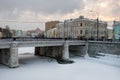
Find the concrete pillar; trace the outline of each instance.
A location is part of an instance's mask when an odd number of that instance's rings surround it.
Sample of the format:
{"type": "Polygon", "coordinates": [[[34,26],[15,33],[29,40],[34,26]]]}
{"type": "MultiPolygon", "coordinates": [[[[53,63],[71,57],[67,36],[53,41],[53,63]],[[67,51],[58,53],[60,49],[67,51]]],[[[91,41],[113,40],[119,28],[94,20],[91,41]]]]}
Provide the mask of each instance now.
{"type": "Polygon", "coordinates": [[[12,68],[13,67],[18,67],[19,66],[18,57],[18,50],[17,43],[11,43],[11,47],[8,49],[1,49],[0,52],[0,56],[1,60],[0,58],[1,61],[0,62],[3,64],[8,66],[12,68]]]}
{"type": "Polygon", "coordinates": [[[0,52],[0,63],[4,64],[5,65],[9,65],[10,53],[10,49],[1,49],[0,52]]]}
{"type": "Polygon", "coordinates": [[[18,44],[15,42],[14,41],[11,45],[10,50],[10,54],[9,65],[7,66],[12,67],[18,67],[19,66],[18,53],[18,44]]]}
{"type": "Polygon", "coordinates": [[[67,42],[65,42],[63,46],[63,54],[62,58],[65,59],[69,59],[69,46],[67,42]]]}

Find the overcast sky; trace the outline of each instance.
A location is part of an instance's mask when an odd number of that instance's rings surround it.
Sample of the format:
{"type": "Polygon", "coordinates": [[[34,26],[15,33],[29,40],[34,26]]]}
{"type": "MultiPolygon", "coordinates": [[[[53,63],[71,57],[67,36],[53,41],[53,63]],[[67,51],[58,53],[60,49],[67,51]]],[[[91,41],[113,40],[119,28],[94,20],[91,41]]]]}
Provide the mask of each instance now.
{"type": "Polygon", "coordinates": [[[0,26],[8,25],[12,28],[25,30],[37,28],[36,27],[42,28],[40,29],[44,30],[44,23],[40,23],[41,22],[44,22],[54,20],[58,20],[62,21],[66,19],[75,18],[79,17],[80,15],[84,15],[85,17],[92,18],[97,18],[95,17],[99,16],[99,19],[106,21],[120,20],[120,0],[0,0],[0,22],[0,26]],[[39,22],[39,23],[22,23],[24,22],[39,22]],[[4,21],[19,21],[17,22],[2,22],[4,21]],[[91,11],[92,9],[92,13],[91,11]]]}

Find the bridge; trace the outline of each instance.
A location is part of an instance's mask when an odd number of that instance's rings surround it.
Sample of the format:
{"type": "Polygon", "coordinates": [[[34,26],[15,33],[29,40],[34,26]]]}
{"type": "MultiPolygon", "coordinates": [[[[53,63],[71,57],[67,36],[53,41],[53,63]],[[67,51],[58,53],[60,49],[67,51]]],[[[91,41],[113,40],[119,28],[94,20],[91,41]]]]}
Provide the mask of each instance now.
{"type": "Polygon", "coordinates": [[[33,39],[31,40],[18,40],[14,41],[10,40],[0,40],[0,63],[4,64],[10,67],[18,67],[19,65],[18,52],[18,48],[23,47],[35,47],[35,55],[38,56],[47,56],[61,59],[65,60],[69,60],[69,50],[78,51],[81,53],[77,55],[83,55],[83,57],[86,53],[86,51],[89,55],[90,56],[94,56],[99,52],[109,53],[114,54],[119,54],[120,52],[120,43],[118,42],[114,42],[98,41],[90,41],[74,40],[64,40],[60,39],[62,40],[52,39],[33,39]]]}
{"type": "Polygon", "coordinates": [[[58,57],[62,59],[69,59],[69,46],[76,45],[84,45],[85,47],[86,41],[74,40],[64,40],[48,39],[44,39],[36,40],[38,39],[33,39],[31,40],[19,40],[15,41],[9,40],[0,40],[0,61],[1,63],[6,65],[10,67],[15,67],[19,66],[18,52],[18,48],[23,47],[35,47],[35,55],[41,55],[53,57],[58,57]]]}
{"type": "Polygon", "coordinates": [[[5,48],[10,48],[11,46],[11,44],[16,44],[16,46],[21,47],[34,47],[41,46],[39,47],[46,46],[60,46],[64,44],[66,42],[70,45],[85,45],[85,42],[87,41],[77,40],[61,40],[57,39],[59,40],[55,39],[44,39],[36,40],[38,39],[34,39],[30,40],[20,40],[16,41],[8,40],[4,41],[6,40],[0,40],[0,49],[5,48]]]}

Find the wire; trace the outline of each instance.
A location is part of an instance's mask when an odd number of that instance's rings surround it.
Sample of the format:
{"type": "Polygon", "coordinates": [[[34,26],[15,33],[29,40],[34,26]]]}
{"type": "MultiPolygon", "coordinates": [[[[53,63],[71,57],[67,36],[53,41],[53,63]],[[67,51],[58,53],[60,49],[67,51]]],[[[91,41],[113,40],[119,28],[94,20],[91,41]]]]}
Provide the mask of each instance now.
{"type": "Polygon", "coordinates": [[[12,24],[12,22],[25,23],[47,23],[43,21],[23,21],[11,20],[0,20],[0,22],[11,22],[12,24]]]}

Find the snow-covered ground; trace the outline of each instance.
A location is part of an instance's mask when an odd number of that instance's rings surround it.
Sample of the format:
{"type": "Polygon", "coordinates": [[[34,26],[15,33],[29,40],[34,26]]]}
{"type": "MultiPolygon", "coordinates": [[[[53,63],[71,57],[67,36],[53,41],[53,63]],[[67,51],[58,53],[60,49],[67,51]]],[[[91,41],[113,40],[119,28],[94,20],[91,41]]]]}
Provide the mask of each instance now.
{"type": "Polygon", "coordinates": [[[19,54],[30,53],[34,53],[34,47],[21,47],[23,48],[19,48],[18,51],[19,54]]]}
{"type": "MultiPolygon", "coordinates": [[[[84,58],[78,57],[70,58],[76,62],[72,64],[58,64],[54,59],[42,57],[37,57],[32,54],[24,54],[20,55],[19,54],[20,66],[21,67],[11,69],[3,65],[0,65],[0,80],[120,80],[120,58],[116,57],[118,56],[111,55],[107,55],[103,57],[97,58],[90,58],[87,54],[84,58]]],[[[19,53],[25,53],[34,52],[34,48],[28,48],[24,49],[19,49],[19,53]]]]}

